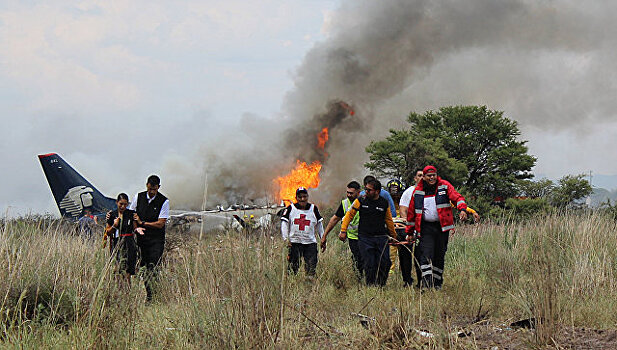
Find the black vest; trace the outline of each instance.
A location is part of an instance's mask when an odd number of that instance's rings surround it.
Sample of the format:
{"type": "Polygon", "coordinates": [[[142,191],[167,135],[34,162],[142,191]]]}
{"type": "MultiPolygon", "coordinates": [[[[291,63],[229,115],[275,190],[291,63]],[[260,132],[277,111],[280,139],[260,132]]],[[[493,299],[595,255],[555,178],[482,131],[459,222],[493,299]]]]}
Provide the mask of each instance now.
{"type": "Polygon", "coordinates": [[[385,223],[386,211],[389,211],[389,205],[387,200],[380,196],[377,200],[372,200],[365,196],[363,197],[359,197],[360,207],[358,211],[360,216],[358,231],[359,235],[368,235],[372,236],[383,235],[387,235],[388,233],[385,223]]]}
{"type": "MultiPolygon", "coordinates": [[[[129,209],[126,209],[123,214],[122,219],[122,225],[119,230],[121,235],[124,234],[133,234],[133,215],[135,212],[129,209]]],[[[119,215],[118,210],[110,211],[110,216],[106,223],[112,226],[114,221],[119,215]]]]}
{"type": "MultiPolygon", "coordinates": [[[[167,199],[167,198],[159,192],[152,201],[148,204],[147,192],[145,191],[138,194],[136,209],[137,214],[142,221],[149,222],[153,222],[157,221],[163,204],[167,199]]],[[[165,225],[162,229],[146,228],[145,237],[146,239],[150,238],[154,239],[159,238],[165,239],[165,225]]],[[[142,237],[138,237],[140,240],[142,237]]]]}

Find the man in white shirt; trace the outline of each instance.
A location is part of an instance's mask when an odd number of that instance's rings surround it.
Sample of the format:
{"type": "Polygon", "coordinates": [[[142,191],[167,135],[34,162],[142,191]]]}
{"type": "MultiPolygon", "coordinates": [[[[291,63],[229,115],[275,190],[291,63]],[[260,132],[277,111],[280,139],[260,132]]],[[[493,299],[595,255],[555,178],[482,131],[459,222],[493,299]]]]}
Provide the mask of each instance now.
{"type": "Polygon", "coordinates": [[[422,169],[417,169],[414,176],[413,183],[410,187],[405,190],[402,195],[399,202],[399,212],[401,218],[406,218],[409,205],[411,201],[413,191],[416,185],[422,178],[423,174],[422,169]]]}
{"type": "Polygon", "coordinates": [[[290,272],[297,273],[300,265],[300,257],[304,258],[306,274],[310,276],[315,275],[318,257],[316,234],[321,238],[324,234],[323,223],[323,219],[318,210],[317,206],[308,202],[308,192],[305,187],[301,187],[296,190],[296,203],[291,204],[285,209],[281,218],[281,231],[283,240],[288,242],[288,265],[290,272]]]}
{"type": "MultiPolygon", "coordinates": [[[[415,266],[417,281],[420,280],[421,273],[418,262],[418,249],[414,250],[412,244],[398,245],[398,252],[400,268],[405,288],[413,285],[412,270],[412,266],[415,266]],[[413,257],[412,252],[417,254],[413,257]]],[[[409,206],[415,186],[418,182],[422,180],[422,176],[423,174],[422,169],[417,169],[413,180],[413,184],[403,192],[399,202],[399,209],[400,217],[406,219],[409,206]]],[[[404,241],[406,238],[406,234],[403,230],[402,234],[397,232],[397,241],[404,241]]]]}
{"type": "Polygon", "coordinates": [[[147,302],[151,301],[154,293],[156,278],[158,274],[158,270],[164,250],[165,240],[165,225],[169,215],[169,201],[163,194],[158,191],[160,187],[160,179],[157,175],[152,175],[147,179],[146,191],[141,192],[134,196],[129,208],[135,211],[134,219],[139,228],[144,228],[144,235],[137,235],[137,245],[139,248],[141,257],[140,266],[146,267],[146,273],[144,279],[147,295],[147,302]]]}

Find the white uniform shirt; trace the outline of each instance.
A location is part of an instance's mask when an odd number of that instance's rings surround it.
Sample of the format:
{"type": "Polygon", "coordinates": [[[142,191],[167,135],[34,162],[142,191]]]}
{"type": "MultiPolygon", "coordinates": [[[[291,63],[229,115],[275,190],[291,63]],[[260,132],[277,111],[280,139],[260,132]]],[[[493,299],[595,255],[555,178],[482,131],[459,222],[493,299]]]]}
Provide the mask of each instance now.
{"type": "MultiPolygon", "coordinates": [[[[161,218],[168,219],[169,217],[169,212],[170,208],[169,199],[168,199],[162,204],[161,209],[158,218],[161,219],[161,218]]],[[[134,211],[136,211],[136,207],[138,199],[138,194],[136,194],[133,198],[133,199],[128,208],[134,211]]],[[[149,203],[157,197],[155,196],[151,198],[150,198],[147,192],[146,193],[146,197],[149,203]]]]}
{"type": "Polygon", "coordinates": [[[317,242],[315,234],[317,233],[321,238],[323,234],[323,220],[317,208],[314,204],[310,204],[309,208],[305,210],[298,209],[295,204],[292,204],[286,208],[281,219],[281,229],[283,240],[288,240],[293,243],[310,244],[317,242]]]}
{"type": "Polygon", "coordinates": [[[423,215],[423,219],[428,222],[438,222],[439,218],[437,210],[435,196],[425,196],[424,198],[423,215]]]}
{"type": "Polygon", "coordinates": [[[411,202],[412,194],[415,188],[415,186],[411,186],[404,191],[401,197],[399,202],[399,206],[404,206],[409,208],[410,202],[411,202]]]}

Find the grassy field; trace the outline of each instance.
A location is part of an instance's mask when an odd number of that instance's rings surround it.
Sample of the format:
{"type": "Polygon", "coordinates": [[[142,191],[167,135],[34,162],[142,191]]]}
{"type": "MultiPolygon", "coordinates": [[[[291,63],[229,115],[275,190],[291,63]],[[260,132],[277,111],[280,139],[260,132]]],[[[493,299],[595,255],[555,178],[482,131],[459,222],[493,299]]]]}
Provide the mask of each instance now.
{"type": "Polygon", "coordinates": [[[496,225],[488,223],[460,226],[451,241],[446,259],[445,281],[443,290],[421,293],[413,288],[404,288],[398,269],[390,278],[385,288],[365,287],[354,278],[348,246],[331,238],[327,252],[320,255],[317,276],[313,279],[285,274],[286,252],[277,228],[261,234],[226,232],[208,235],[203,241],[171,232],[158,297],[152,304],[145,305],[145,292],[139,278],[135,278],[130,289],[119,288],[107,250],[102,249],[99,241],[85,240],[71,234],[72,225],[48,218],[26,218],[3,221],[0,227],[0,343],[3,348],[124,348],[131,349],[276,348],[285,349],[300,346],[307,348],[440,348],[461,349],[488,348],[508,349],[531,348],[616,348],[617,343],[617,227],[613,219],[592,213],[571,213],[538,218],[523,223],[496,225]],[[535,318],[533,329],[512,327],[511,322],[535,318]]]}

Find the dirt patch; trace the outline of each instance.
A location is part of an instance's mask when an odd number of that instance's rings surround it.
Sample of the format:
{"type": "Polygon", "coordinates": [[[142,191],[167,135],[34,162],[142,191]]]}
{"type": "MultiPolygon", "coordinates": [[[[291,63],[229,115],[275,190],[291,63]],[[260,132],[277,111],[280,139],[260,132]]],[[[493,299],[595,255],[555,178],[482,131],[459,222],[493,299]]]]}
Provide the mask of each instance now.
{"type": "MultiPolygon", "coordinates": [[[[470,325],[466,325],[460,323],[456,326],[453,325],[453,330],[450,334],[451,337],[458,337],[458,345],[465,345],[482,349],[511,349],[544,348],[541,344],[536,344],[535,333],[535,329],[519,328],[511,327],[511,322],[496,323],[489,321],[485,321],[470,325]]],[[[546,348],[575,349],[617,349],[617,330],[612,329],[606,330],[581,327],[564,327],[559,328],[553,339],[553,343],[546,345],[546,348]]],[[[426,336],[418,333],[417,337],[421,338],[426,336]]]]}

